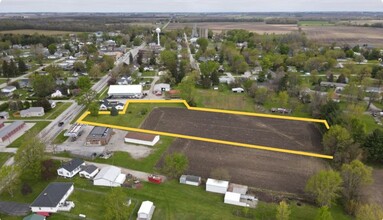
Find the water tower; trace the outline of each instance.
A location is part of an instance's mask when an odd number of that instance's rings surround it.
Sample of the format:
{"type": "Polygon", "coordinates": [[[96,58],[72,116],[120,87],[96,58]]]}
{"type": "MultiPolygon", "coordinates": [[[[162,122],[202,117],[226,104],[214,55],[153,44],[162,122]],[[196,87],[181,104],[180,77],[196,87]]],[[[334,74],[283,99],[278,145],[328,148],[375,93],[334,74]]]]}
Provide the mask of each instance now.
{"type": "Polygon", "coordinates": [[[161,29],[160,28],[156,28],[156,30],[155,30],[157,34],[158,46],[160,46],[160,37],[161,29]]]}

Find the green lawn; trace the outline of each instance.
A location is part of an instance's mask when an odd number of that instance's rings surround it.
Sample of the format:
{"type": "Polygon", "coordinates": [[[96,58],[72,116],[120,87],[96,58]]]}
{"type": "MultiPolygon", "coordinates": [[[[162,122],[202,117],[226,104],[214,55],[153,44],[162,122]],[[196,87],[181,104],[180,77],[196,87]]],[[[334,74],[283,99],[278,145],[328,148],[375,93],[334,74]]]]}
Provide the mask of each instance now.
{"type": "Polygon", "coordinates": [[[382,126],[378,125],[375,121],[373,117],[374,116],[368,115],[362,114],[364,115],[360,116],[360,119],[365,123],[367,132],[368,134],[373,132],[374,130],[378,128],[382,128],[382,126]]]}
{"type": "Polygon", "coordinates": [[[144,71],[141,76],[141,77],[154,76],[156,75],[156,72],[154,71],[144,71]]]}
{"type": "Polygon", "coordinates": [[[132,158],[129,153],[125,152],[114,152],[114,154],[111,158],[107,159],[97,158],[95,162],[111,164],[114,165],[131,169],[138,170],[151,173],[155,171],[155,166],[157,162],[158,162],[162,155],[173,142],[174,138],[169,137],[161,136],[161,140],[153,147],[153,151],[148,157],[138,160],[132,158]]]}
{"type": "Polygon", "coordinates": [[[298,24],[300,26],[333,26],[334,24],[327,22],[329,21],[323,21],[317,20],[315,21],[299,21],[298,24]]]}
{"type": "Polygon", "coordinates": [[[13,155],[10,153],[6,153],[0,152],[0,167],[13,155]]]}
{"type": "Polygon", "coordinates": [[[234,93],[229,90],[218,91],[210,89],[209,90],[201,89],[197,89],[196,96],[196,103],[198,107],[214,108],[219,109],[232,110],[252,112],[255,110],[255,105],[252,99],[243,93],[234,93]]]}
{"type": "Polygon", "coordinates": [[[57,103],[55,108],[51,110],[43,116],[47,119],[54,119],[58,117],[60,115],[68,108],[72,105],[72,103],[64,102],[66,103],[58,102],[57,103]]]}
{"type": "Polygon", "coordinates": [[[186,107],[182,104],[176,104],[170,103],[172,104],[148,103],[131,103],[133,104],[129,104],[126,114],[122,115],[115,116],[105,115],[92,116],[88,116],[83,120],[88,121],[102,123],[107,124],[124,126],[133,127],[139,127],[149,113],[156,107],[186,107]],[[142,114],[145,110],[146,114],[142,114]]]}
{"type": "MultiPolygon", "coordinates": [[[[36,123],[31,129],[27,131],[28,134],[28,132],[37,134],[47,126],[50,122],[48,121],[35,121],[37,122],[29,121],[25,121],[28,123],[36,123]]],[[[9,145],[8,144],[7,148],[17,148],[23,143],[26,141],[25,138],[26,134],[25,134],[21,136],[9,145]]]]}
{"type": "Polygon", "coordinates": [[[6,83],[7,79],[0,79],[0,84],[6,83]]]}
{"type": "Polygon", "coordinates": [[[66,129],[61,132],[60,133],[54,140],[53,143],[56,144],[61,144],[65,142],[68,138],[69,137],[64,136],[64,135],[67,130],[66,129]]]}

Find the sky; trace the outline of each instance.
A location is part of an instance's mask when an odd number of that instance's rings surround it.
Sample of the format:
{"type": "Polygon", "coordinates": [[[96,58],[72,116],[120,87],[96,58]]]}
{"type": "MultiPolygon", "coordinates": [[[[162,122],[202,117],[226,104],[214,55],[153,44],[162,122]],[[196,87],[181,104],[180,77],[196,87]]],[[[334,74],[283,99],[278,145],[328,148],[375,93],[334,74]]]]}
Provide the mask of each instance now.
{"type": "Polygon", "coordinates": [[[128,13],[133,12],[286,12],[309,11],[368,11],[383,12],[383,0],[229,0],[231,1],[223,0],[0,0],[0,12],[124,12],[128,13]]]}

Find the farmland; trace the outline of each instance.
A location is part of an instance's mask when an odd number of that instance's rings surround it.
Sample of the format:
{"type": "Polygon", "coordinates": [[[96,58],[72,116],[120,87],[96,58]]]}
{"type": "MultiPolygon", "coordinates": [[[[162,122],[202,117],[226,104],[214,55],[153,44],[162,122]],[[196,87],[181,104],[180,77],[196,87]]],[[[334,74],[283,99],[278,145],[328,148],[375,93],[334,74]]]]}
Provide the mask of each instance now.
{"type": "Polygon", "coordinates": [[[47,30],[43,30],[25,29],[22,29],[18,30],[14,30],[0,31],[0,34],[19,34],[32,35],[36,33],[50,36],[57,35],[69,34],[76,33],[76,32],[63,31],[47,30]]]}

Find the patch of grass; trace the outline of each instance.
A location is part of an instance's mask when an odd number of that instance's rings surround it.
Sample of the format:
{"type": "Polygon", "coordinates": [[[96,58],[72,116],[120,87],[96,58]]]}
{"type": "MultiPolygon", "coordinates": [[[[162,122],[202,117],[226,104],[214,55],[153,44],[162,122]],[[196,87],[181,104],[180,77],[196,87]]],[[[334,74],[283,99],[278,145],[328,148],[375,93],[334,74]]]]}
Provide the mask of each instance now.
{"type": "Polygon", "coordinates": [[[155,171],[155,166],[160,159],[163,154],[173,142],[174,138],[169,137],[161,136],[161,140],[156,145],[152,147],[153,149],[150,155],[142,159],[138,160],[131,157],[129,153],[125,152],[114,152],[114,154],[111,158],[107,159],[98,158],[94,161],[100,163],[105,163],[114,165],[131,169],[147,172],[151,173],[155,171]]]}
{"type": "Polygon", "coordinates": [[[154,71],[144,71],[141,76],[141,77],[154,76],[156,75],[156,72],[154,71]]]}
{"type": "Polygon", "coordinates": [[[54,140],[53,143],[56,144],[61,144],[65,142],[68,138],[69,137],[64,136],[64,135],[67,130],[66,129],[61,132],[60,133],[54,140]]]}
{"type": "Polygon", "coordinates": [[[71,122],[71,124],[73,124],[77,122],[77,120],[88,110],[85,108],[83,108],[79,113],[71,122]]]}
{"type": "Polygon", "coordinates": [[[378,108],[383,109],[383,104],[379,102],[374,102],[373,104],[378,108]]]}
{"type": "Polygon", "coordinates": [[[201,89],[197,89],[196,96],[196,103],[198,107],[202,107],[219,109],[232,110],[252,112],[255,110],[253,100],[244,93],[234,93],[228,90],[218,91],[210,89],[210,90],[201,89]]]}
{"type": "Polygon", "coordinates": [[[13,155],[10,153],[6,153],[0,152],[0,167],[13,155]]]}
{"type": "Polygon", "coordinates": [[[27,121],[27,123],[36,123],[35,125],[24,134],[14,141],[11,144],[6,147],[9,148],[17,148],[25,142],[29,140],[25,140],[26,134],[27,133],[29,132],[37,134],[38,133],[46,127],[50,122],[48,121],[37,121],[35,122],[31,121],[27,121]]]}
{"type": "Polygon", "coordinates": [[[364,114],[358,118],[365,123],[367,132],[368,134],[373,132],[375,129],[383,127],[379,125],[375,122],[375,121],[373,117],[374,116],[364,114]]]}
{"type": "Polygon", "coordinates": [[[54,119],[58,117],[60,115],[68,108],[72,105],[72,103],[64,102],[66,103],[59,102],[57,104],[56,102],[56,107],[48,112],[45,116],[47,116],[44,118],[49,119],[54,119]]]}
{"type": "Polygon", "coordinates": [[[83,120],[88,121],[102,123],[106,124],[123,126],[132,127],[139,127],[141,124],[154,108],[159,107],[186,107],[182,104],[176,104],[170,103],[172,104],[152,103],[131,103],[128,107],[126,114],[122,115],[115,116],[105,115],[92,116],[88,116],[83,120]],[[145,112],[147,113],[143,114],[143,110],[147,111],[145,112]]]}
{"type": "Polygon", "coordinates": [[[335,25],[327,21],[315,20],[317,21],[313,20],[315,21],[299,21],[298,24],[300,26],[332,26],[335,25]]]}

